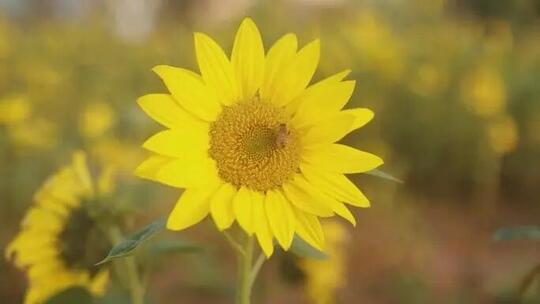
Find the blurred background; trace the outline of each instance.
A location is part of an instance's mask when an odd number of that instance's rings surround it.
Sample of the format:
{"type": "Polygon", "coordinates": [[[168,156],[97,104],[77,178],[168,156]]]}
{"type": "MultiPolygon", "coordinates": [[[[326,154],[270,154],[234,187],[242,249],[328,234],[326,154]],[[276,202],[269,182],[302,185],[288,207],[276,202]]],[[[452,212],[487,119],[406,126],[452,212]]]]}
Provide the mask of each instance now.
{"type": "MultiPolygon", "coordinates": [[[[349,107],[369,107],[377,114],[370,124],[346,138],[345,142],[384,157],[384,170],[404,181],[400,184],[363,174],[351,177],[371,199],[372,209],[353,210],[359,225],[354,229],[343,224],[339,231],[339,258],[321,276],[335,283],[337,289],[333,303],[518,303],[517,293],[524,278],[540,261],[540,244],[526,241],[494,242],[492,236],[498,227],[540,224],[540,2],[533,0],[187,0],[0,0],[0,248],[4,248],[19,229],[20,221],[42,181],[60,166],[68,163],[74,150],[85,149],[94,161],[117,168],[117,200],[133,208],[125,226],[129,232],[170,211],[180,191],[133,177],[132,171],[145,154],[140,144],[160,127],[140,111],[135,98],[151,92],[165,92],[165,88],[150,69],[160,63],[196,69],[191,32],[202,31],[211,34],[229,53],[237,27],[244,16],[251,16],[260,27],[266,48],[285,32],[296,32],[302,45],[319,36],[322,44],[321,62],[315,80],[351,67],[351,76],[358,84],[349,107]]],[[[235,262],[233,253],[209,220],[181,234],[203,244],[211,244],[204,254],[163,256],[148,278],[149,297],[153,303],[231,303],[235,262]]],[[[279,252],[264,268],[255,291],[254,303],[311,303],[309,288],[309,265],[279,252]]],[[[20,303],[26,286],[25,275],[3,259],[0,263],[0,303],[20,303]]],[[[540,282],[522,293],[523,303],[540,303],[540,282]]]]}

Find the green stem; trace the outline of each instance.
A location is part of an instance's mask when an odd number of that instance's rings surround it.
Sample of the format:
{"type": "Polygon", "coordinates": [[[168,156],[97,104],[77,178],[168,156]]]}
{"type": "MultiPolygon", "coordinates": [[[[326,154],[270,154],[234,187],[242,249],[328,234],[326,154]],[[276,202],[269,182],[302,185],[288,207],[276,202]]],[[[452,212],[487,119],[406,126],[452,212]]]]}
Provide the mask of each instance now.
{"type": "Polygon", "coordinates": [[[239,261],[239,273],[237,303],[240,304],[250,304],[251,286],[251,278],[252,264],[254,248],[254,240],[252,236],[248,236],[245,241],[243,250],[244,254],[238,253],[239,261]]]}
{"type": "MultiPolygon", "coordinates": [[[[141,281],[137,268],[136,262],[134,257],[127,257],[122,260],[121,270],[126,277],[127,283],[129,290],[132,304],[144,304],[144,299],[145,289],[141,281]]],[[[114,226],[109,228],[109,235],[113,243],[116,244],[123,240],[123,237],[118,227],[114,226]]]]}
{"type": "Polygon", "coordinates": [[[266,258],[263,252],[261,252],[252,269],[250,273],[249,284],[251,289],[253,285],[262,266],[266,258]]]}
{"type": "Polygon", "coordinates": [[[144,299],[145,289],[140,280],[135,259],[132,257],[126,257],[125,260],[125,264],[129,285],[131,298],[133,304],[144,304],[144,299]]]}
{"type": "Polygon", "coordinates": [[[243,247],[236,241],[234,237],[230,235],[227,231],[223,231],[224,235],[225,235],[226,239],[229,243],[237,252],[238,253],[242,255],[245,255],[245,252],[243,247]]]}

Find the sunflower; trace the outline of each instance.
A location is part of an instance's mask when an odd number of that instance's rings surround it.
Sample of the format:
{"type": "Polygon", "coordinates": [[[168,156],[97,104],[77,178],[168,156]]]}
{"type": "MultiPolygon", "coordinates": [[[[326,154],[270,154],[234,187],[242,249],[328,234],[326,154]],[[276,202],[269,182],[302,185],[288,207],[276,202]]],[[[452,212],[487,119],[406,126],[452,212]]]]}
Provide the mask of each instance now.
{"type": "Polygon", "coordinates": [[[92,295],[103,295],[108,278],[108,271],[94,266],[106,253],[109,247],[109,243],[88,210],[91,204],[97,204],[98,196],[104,193],[102,189],[108,188],[106,175],[102,176],[97,186],[92,183],[84,153],[75,153],[72,163],[62,168],[54,175],[48,179],[35,196],[35,203],[26,214],[21,225],[21,230],[12,242],[7,246],[6,253],[7,258],[13,260],[16,266],[27,271],[28,279],[28,287],[24,303],[31,304],[43,303],[48,299],[64,290],[74,287],[81,287],[87,289],[92,295]]]}
{"type": "Polygon", "coordinates": [[[274,237],[285,251],[290,247],[295,233],[317,249],[324,249],[324,235],[318,218],[339,215],[354,224],[355,220],[345,204],[361,207],[369,207],[369,201],[355,185],[344,175],[369,171],[383,164],[379,157],[336,142],[352,131],[366,124],[374,116],[370,110],[362,108],[342,110],[353,93],[355,81],[344,80],[350,71],[341,72],[308,86],[318,64],[320,44],[317,39],[297,51],[297,37],[293,34],[285,34],[265,53],[260,33],[252,20],[248,18],[241,23],[236,36],[230,59],[213,39],[202,33],[194,33],[196,56],[201,75],[185,69],[163,65],[155,66],[153,70],[163,81],[170,94],[151,94],[141,97],[138,102],[144,111],[167,129],[150,137],[142,146],[153,153],[135,170],[138,176],[185,189],[168,218],[167,227],[172,230],[181,230],[196,224],[210,214],[219,230],[228,229],[235,220],[248,235],[255,235],[266,256],[272,255],[274,237]]]}

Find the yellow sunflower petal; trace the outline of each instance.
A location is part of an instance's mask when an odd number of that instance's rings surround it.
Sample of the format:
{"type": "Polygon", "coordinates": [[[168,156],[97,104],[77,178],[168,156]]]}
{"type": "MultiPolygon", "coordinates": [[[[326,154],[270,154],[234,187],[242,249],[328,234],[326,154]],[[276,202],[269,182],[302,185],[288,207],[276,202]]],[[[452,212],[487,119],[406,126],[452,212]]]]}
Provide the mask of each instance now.
{"type": "Polygon", "coordinates": [[[208,121],[214,121],[222,109],[218,101],[216,94],[205,85],[200,76],[188,70],[164,65],[153,67],[153,70],[163,81],[174,98],[184,109],[201,119],[208,121]]]}
{"type": "Polygon", "coordinates": [[[231,226],[235,218],[233,206],[233,199],[236,194],[236,188],[228,183],[224,183],[212,197],[210,204],[210,208],[212,217],[217,227],[221,231],[227,229],[231,226]]]}
{"type": "Polygon", "coordinates": [[[23,230],[6,246],[5,253],[5,258],[8,260],[12,260],[17,262],[17,265],[24,264],[25,262],[21,260],[21,256],[16,253],[20,252],[33,252],[36,248],[53,247],[55,241],[54,237],[55,233],[45,233],[41,233],[41,235],[37,233],[31,233],[27,231],[23,230]]]}
{"type": "Polygon", "coordinates": [[[52,259],[43,263],[38,263],[31,266],[33,267],[29,267],[27,273],[29,280],[33,281],[40,280],[48,280],[52,274],[54,274],[59,271],[61,271],[64,266],[63,261],[59,259],[52,259]]]}
{"type": "Polygon", "coordinates": [[[63,228],[63,219],[56,214],[47,210],[40,208],[32,207],[26,214],[23,219],[22,224],[22,228],[38,228],[43,231],[47,231],[56,232],[63,228]]]}
{"type": "Polygon", "coordinates": [[[273,238],[267,218],[265,210],[265,205],[264,194],[257,192],[252,192],[253,200],[252,198],[253,208],[253,216],[254,220],[255,232],[258,241],[266,256],[269,257],[273,254],[273,238]]]}
{"type": "Polygon", "coordinates": [[[233,199],[233,207],[236,219],[241,227],[250,235],[254,234],[255,228],[253,214],[253,206],[252,201],[253,197],[250,190],[245,187],[241,187],[236,194],[233,199]]]}
{"type": "Polygon", "coordinates": [[[112,194],[115,188],[115,177],[116,173],[117,173],[115,168],[114,165],[106,165],[108,166],[104,166],[101,173],[97,179],[96,183],[96,187],[99,194],[103,194],[108,195],[112,194]]]}
{"type": "Polygon", "coordinates": [[[186,155],[203,154],[208,150],[209,142],[208,125],[202,125],[198,127],[193,127],[190,129],[181,131],[170,129],[159,132],[149,138],[143,145],[144,148],[161,155],[173,157],[182,157],[186,155]]]}
{"type": "Polygon", "coordinates": [[[76,183],[73,177],[73,171],[69,167],[63,169],[58,173],[47,180],[42,188],[39,192],[45,192],[52,197],[56,198],[58,200],[67,205],[74,206],[80,203],[78,196],[82,195],[80,187],[76,183]]]}
{"type": "MultiPolygon", "coordinates": [[[[299,108],[302,105],[304,109],[311,112],[320,113],[316,117],[321,118],[328,113],[307,106],[319,102],[324,102],[323,108],[329,106],[320,97],[324,95],[332,98],[349,99],[341,97],[341,94],[337,94],[337,90],[341,93],[347,92],[342,89],[341,81],[352,71],[350,70],[345,70],[338,73],[324,79],[308,87],[297,97],[285,107],[285,113],[293,118],[294,123],[301,125],[300,121],[307,121],[303,119],[298,118],[304,118],[304,114],[300,113],[299,108]],[[295,115],[300,115],[303,117],[296,118],[295,115]]],[[[330,105],[340,104],[338,102],[329,102],[330,105]]],[[[330,99],[326,99],[327,102],[330,99]]]]}
{"type": "Polygon", "coordinates": [[[54,246],[50,246],[28,251],[29,250],[22,250],[16,251],[17,254],[13,260],[16,266],[20,268],[24,268],[35,263],[49,259],[55,259],[59,254],[58,250],[54,246]]]}
{"type": "MultiPolygon", "coordinates": [[[[314,205],[318,205],[323,206],[328,210],[330,210],[335,213],[352,223],[350,224],[357,225],[353,215],[350,212],[343,204],[334,198],[327,194],[326,194],[316,187],[312,185],[301,176],[297,176],[294,180],[295,185],[297,185],[307,193],[308,193],[314,205]]],[[[304,211],[303,208],[297,205],[297,209],[298,208],[304,211]]]]}
{"type": "Polygon", "coordinates": [[[370,153],[358,150],[351,147],[339,144],[330,144],[317,146],[313,149],[307,149],[302,157],[304,161],[315,166],[333,172],[346,173],[360,173],[372,170],[383,164],[383,160],[379,157],[370,153]]]}
{"type": "Polygon", "coordinates": [[[353,214],[350,211],[344,204],[336,201],[332,200],[332,208],[335,213],[348,221],[354,226],[356,226],[356,221],[353,214]]]}
{"type": "Polygon", "coordinates": [[[217,174],[217,169],[213,160],[203,154],[197,157],[183,158],[175,159],[162,165],[158,171],[156,176],[156,180],[170,186],[182,188],[199,187],[209,182],[213,182],[219,178],[217,174]]]}
{"type": "Polygon", "coordinates": [[[159,155],[154,155],[149,157],[140,164],[135,170],[135,175],[142,178],[153,180],[157,180],[157,174],[164,164],[173,160],[172,158],[159,155]]]}
{"type": "Polygon", "coordinates": [[[324,247],[324,235],[322,227],[317,217],[313,215],[300,211],[302,210],[295,209],[296,227],[296,231],[300,237],[312,246],[317,249],[322,251],[324,247]]]}
{"type": "Polygon", "coordinates": [[[193,125],[197,125],[202,123],[202,121],[182,108],[174,99],[170,94],[149,94],[139,98],[137,101],[140,106],[143,110],[146,113],[153,119],[164,126],[173,129],[188,129],[193,125]]]}
{"type": "Polygon", "coordinates": [[[282,84],[284,75],[293,63],[296,57],[297,45],[297,37],[293,34],[289,33],[280,38],[270,49],[266,57],[265,71],[260,93],[262,98],[271,102],[278,89],[282,84]]]}
{"type": "Polygon", "coordinates": [[[324,200],[325,199],[317,189],[306,181],[302,176],[296,175],[292,181],[284,184],[283,189],[288,200],[295,206],[303,211],[319,216],[331,216],[333,213],[324,200]]]}
{"type": "Polygon", "coordinates": [[[293,210],[290,204],[281,192],[277,190],[269,190],[266,195],[265,205],[267,218],[272,231],[282,248],[286,250],[290,248],[294,236],[295,226],[296,224],[293,210]]]}
{"type": "Polygon", "coordinates": [[[57,276],[54,281],[48,284],[40,284],[30,285],[28,289],[25,293],[24,304],[28,304],[45,303],[51,297],[60,291],[64,287],[61,282],[57,282],[57,276]]]}
{"type": "Polygon", "coordinates": [[[179,199],[170,215],[169,215],[167,223],[167,228],[171,230],[181,230],[189,227],[199,222],[207,216],[210,210],[210,198],[219,185],[219,183],[212,183],[203,188],[194,188],[186,189],[179,199]]]}
{"type": "Polygon", "coordinates": [[[301,93],[308,85],[319,63],[320,49],[320,40],[315,40],[304,47],[298,52],[296,57],[291,65],[282,74],[279,82],[277,82],[274,88],[275,92],[271,98],[270,102],[279,107],[287,105],[289,103],[301,93]]]}
{"type": "Polygon", "coordinates": [[[302,143],[304,147],[315,145],[332,143],[341,139],[350,132],[351,127],[355,121],[355,117],[346,113],[340,113],[310,126],[302,138],[302,143]]]}
{"type": "Polygon", "coordinates": [[[238,102],[239,96],[236,79],[233,67],[231,63],[219,45],[210,37],[202,33],[195,33],[194,38],[197,61],[203,78],[206,84],[214,89],[220,103],[228,105],[238,102]]]}
{"type": "Polygon", "coordinates": [[[241,24],[236,36],[232,52],[231,59],[241,91],[243,100],[247,100],[253,97],[256,91],[261,87],[264,71],[265,57],[263,43],[258,29],[254,22],[250,18],[246,18],[241,24]]]}
{"type": "Polygon", "coordinates": [[[345,81],[341,82],[341,79],[347,75],[349,71],[345,71],[332,76],[309,87],[299,96],[294,101],[290,106],[294,108],[294,115],[291,123],[298,127],[302,127],[309,124],[315,123],[329,116],[334,115],[344,107],[352,95],[355,85],[355,81],[345,81]]]}
{"type": "Polygon", "coordinates": [[[94,190],[93,183],[88,169],[86,153],[79,151],[74,153],[73,158],[72,166],[78,185],[83,188],[83,192],[86,194],[91,194],[94,190]]]}
{"type": "Polygon", "coordinates": [[[356,221],[354,217],[350,211],[349,211],[345,205],[329,195],[317,189],[317,191],[312,193],[317,194],[317,202],[322,205],[324,205],[331,209],[334,213],[344,218],[350,222],[354,226],[356,225],[356,221]]]}
{"type": "Polygon", "coordinates": [[[302,173],[310,183],[314,185],[323,192],[335,198],[340,201],[345,202],[357,207],[369,207],[370,205],[369,201],[367,198],[347,177],[340,173],[321,171],[318,170],[314,167],[307,164],[301,164],[300,166],[302,173]]]}
{"type": "Polygon", "coordinates": [[[109,272],[105,270],[98,272],[91,280],[89,284],[89,288],[90,292],[94,295],[100,296],[104,295],[106,291],[106,287],[109,280],[109,272]]]}
{"type": "Polygon", "coordinates": [[[350,129],[349,132],[351,132],[362,127],[372,120],[374,116],[374,113],[370,110],[366,108],[356,108],[352,109],[348,109],[343,111],[343,113],[352,114],[355,118],[355,120],[350,129]]]}
{"type": "Polygon", "coordinates": [[[34,196],[34,200],[37,205],[56,214],[62,218],[66,218],[69,212],[69,206],[64,203],[60,200],[56,199],[47,193],[42,191],[38,191],[34,196]]]}

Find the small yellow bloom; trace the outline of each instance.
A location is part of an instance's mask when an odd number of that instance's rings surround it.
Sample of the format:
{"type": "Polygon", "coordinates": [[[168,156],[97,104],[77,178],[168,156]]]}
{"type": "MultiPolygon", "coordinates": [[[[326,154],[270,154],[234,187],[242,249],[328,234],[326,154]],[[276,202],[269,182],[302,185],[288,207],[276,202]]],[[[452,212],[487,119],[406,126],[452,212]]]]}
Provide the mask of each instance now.
{"type": "Polygon", "coordinates": [[[411,86],[412,90],[416,93],[423,96],[435,96],[443,90],[447,84],[447,75],[445,70],[442,69],[446,68],[442,66],[438,66],[431,64],[424,64],[419,67],[415,76],[413,76],[411,86]]]}
{"type": "Polygon", "coordinates": [[[89,148],[89,154],[103,164],[110,167],[112,169],[118,174],[125,175],[123,174],[130,175],[144,157],[141,152],[135,146],[128,142],[120,141],[113,137],[104,137],[92,143],[89,148]]]}
{"type": "Polygon", "coordinates": [[[489,117],[503,112],[506,106],[506,86],[499,72],[494,68],[487,66],[483,66],[472,72],[464,81],[462,85],[462,95],[466,102],[475,113],[483,117],[489,117]]]}
{"type": "Polygon", "coordinates": [[[346,284],[346,246],[348,239],[348,234],[344,226],[337,222],[324,222],[323,228],[326,232],[326,238],[329,248],[327,252],[328,258],[324,260],[308,259],[308,258],[300,260],[300,266],[305,274],[306,280],[306,291],[311,303],[318,304],[330,304],[337,303],[336,298],[336,292],[346,284]]]}
{"type": "Polygon", "coordinates": [[[213,39],[203,33],[194,33],[196,54],[201,75],[185,69],[163,65],[155,67],[154,71],[164,82],[171,94],[152,94],[141,97],[138,102],[146,113],[167,128],[148,139],[142,147],[154,153],[137,168],[136,175],[180,188],[186,188],[168,219],[167,227],[172,230],[181,230],[196,224],[210,214],[219,230],[228,229],[235,221],[250,235],[255,235],[267,257],[273,253],[273,238],[287,251],[295,233],[316,248],[324,248],[324,235],[318,217],[329,217],[336,214],[355,224],[355,219],[344,203],[359,207],[369,207],[369,201],[345,175],[369,171],[382,164],[382,160],[375,155],[336,143],[347,134],[366,124],[374,116],[370,110],[362,108],[342,110],[354,91],[355,81],[343,80],[350,72],[344,71],[309,86],[319,61],[320,42],[316,40],[297,50],[297,37],[292,33],[280,38],[266,53],[258,29],[249,17],[242,22],[236,36],[230,59],[213,39]]]}
{"type": "Polygon", "coordinates": [[[493,150],[497,153],[502,155],[510,152],[514,150],[517,145],[518,141],[518,132],[517,127],[513,118],[508,115],[500,115],[488,123],[488,127],[487,131],[490,144],[493,150]]]}
{"type": "Polygon", "coordinates": [[[28,288],[25,298],[24,304],[41,304],[51,297],[62,291],[74,286],[87,288],[93,295],[102,295],[105,291],[105,286],[108,281],[108,271],[94,266],[96,262],[106,255],[109,245],[105,236],[87,210],[88,204],[94,203],[97,196],[100,192],[99,185],[94,185],[89,173],[84,153],[76,153],[71,164],[60,169],[58,173],[49,178],[35,196],[35,203],[26,214],[21,225],[21,230],[12,242],[7,246],[6,253],[7,258],[13,260],[16,266],[27,271],[28,279],[28,288]]]}
{"type": "Polygon", "coordinates": [[[20,123],[27,119],[31,115],[32,107],[25,96],[15,96],[1,100],[0,101],[0,124],[4,124],[10,126],[20,123]]]}
{"type": "Polygon", "coordinates": [[[406,69],[405,62],[406,50],[403,46],[400,39],[394,34],[386,21],[373,11],[364,10],[355,18],[355,22],[348,27],[349,34],[353,37],[353,41],[354,49],[361,61],[360,63],[364,70],[378,74],[386,80],[395,81],[401,78],[406,69]]]}
{"type": "Polygon", "coordinates": [[[56,124],[48,120],[41,118],[32,118],[22,123],[14,125],[8,127],[8,134],[11,141],[16,147],[25,148],[35,148],[46,149],[54,146],[58,139],[58,130],[56,124]]]}
{"type": "Polygon", "coordinates": [[[84,137],[91,138],[95,138],[100,136],[107,132],[115,123],[115,114],[113,110],[109,104],[104,102],[91,102],[86,106],[81,115],[81,119],[79,121],[79,128],[81,133],[84,137]]]}

